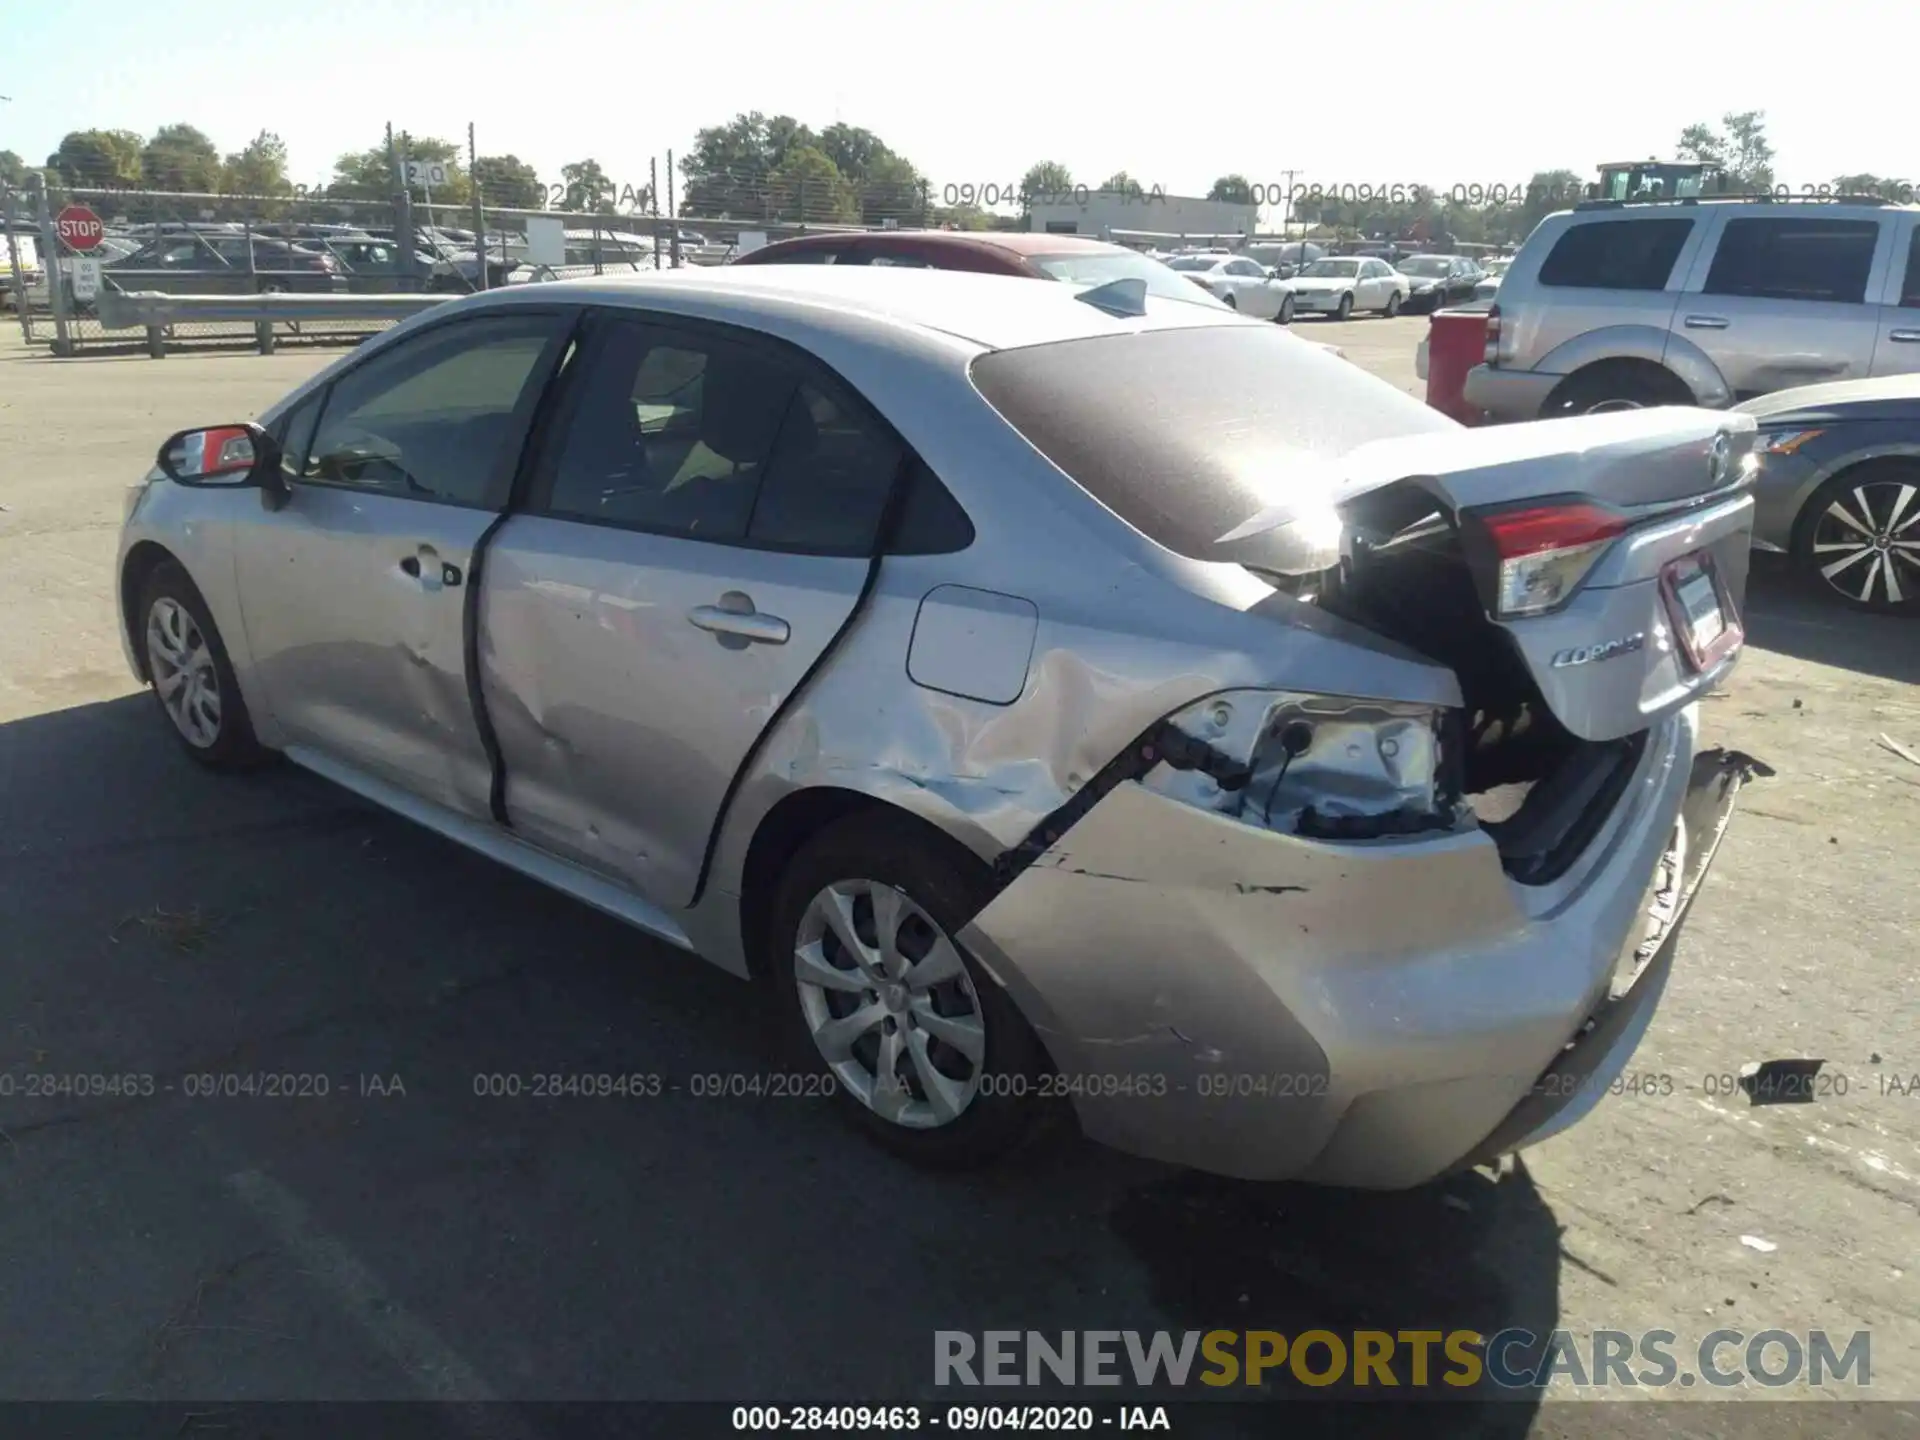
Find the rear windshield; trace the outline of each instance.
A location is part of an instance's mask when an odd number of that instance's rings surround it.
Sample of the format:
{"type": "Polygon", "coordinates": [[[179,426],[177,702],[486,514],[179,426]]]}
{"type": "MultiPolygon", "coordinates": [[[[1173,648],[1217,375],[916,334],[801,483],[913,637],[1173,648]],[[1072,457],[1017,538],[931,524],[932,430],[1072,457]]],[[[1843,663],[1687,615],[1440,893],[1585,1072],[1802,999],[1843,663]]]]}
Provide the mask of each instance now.
{"type": "Polygon", "coordinates": [[[1258,559],[1241,548],[1224,554],[1218,540],[1255,514],[1296,495],[1288,476],[1374,439],[1454,428],[1453,421],[1351,363],[1303,343],[1275,326],[1223,325],[1096,337],[996,352],[975,360],[971,378],[982,395],[1049,460],[1110,510],[1160,546],[1195,559],[1258,559]]]}
{"type": "Polygon", "coordinates": [[[1188,303],[1213,304],[1210,298],[1165,264],[1134,252],[1121,250],[1113,252],[1087,252],[1052,255],[1034,254],[1028,258],[1051,278],[1078,286],[1099,286],[1119,279],[1136,278],[1144,280],[1149,294],[1188,303]]]}

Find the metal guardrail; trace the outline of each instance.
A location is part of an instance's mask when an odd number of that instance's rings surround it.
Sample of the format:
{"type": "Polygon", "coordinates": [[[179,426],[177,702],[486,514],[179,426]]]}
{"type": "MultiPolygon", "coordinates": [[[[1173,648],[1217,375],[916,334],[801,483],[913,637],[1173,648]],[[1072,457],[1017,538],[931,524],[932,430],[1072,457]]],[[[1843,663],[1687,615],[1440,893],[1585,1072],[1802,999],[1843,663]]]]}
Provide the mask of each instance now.
{"type": "Polygon", "coordinates": [[[183,322],[238,322],[255,324],[257,346],[264,355],[274,353],[277,323],[297,327],[304,322],[355,320],[401,320],[458,297],[446,293],[309,295],[280,293],[245,296],[196,296],[149,292],[126,293],[103,287],[94,301],[100,326],[107,330],[146,330],[149,354],[159,359],[167,353],[168,329],[183,322]]]}

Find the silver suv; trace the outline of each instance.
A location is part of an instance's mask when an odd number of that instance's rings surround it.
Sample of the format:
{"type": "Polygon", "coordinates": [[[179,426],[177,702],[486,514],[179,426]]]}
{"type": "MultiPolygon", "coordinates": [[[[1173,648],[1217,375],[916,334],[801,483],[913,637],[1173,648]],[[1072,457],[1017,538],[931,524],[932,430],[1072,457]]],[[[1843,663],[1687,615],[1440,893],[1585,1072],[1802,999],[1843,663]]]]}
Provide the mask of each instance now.
{"type": "Polygon", "coordinates": [[[1486,361],[1467,376],[1465,399],[1497,420],[1520,420],[1665,404],[1724,407],[1765,393],[1815,383],[1920,371],[1920,207],[1854,201],[1793,203],[1744,199],[1638,203],[1594,202],[1546,217],[1527,240],[1502,279],[1489,321],[1486,361]]]}

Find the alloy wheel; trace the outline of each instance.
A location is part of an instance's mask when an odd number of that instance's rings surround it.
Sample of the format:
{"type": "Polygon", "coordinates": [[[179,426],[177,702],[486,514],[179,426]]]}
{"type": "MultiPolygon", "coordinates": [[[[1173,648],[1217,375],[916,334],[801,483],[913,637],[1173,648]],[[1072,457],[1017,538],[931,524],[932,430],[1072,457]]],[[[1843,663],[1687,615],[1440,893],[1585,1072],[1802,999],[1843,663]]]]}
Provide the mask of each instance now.
{"type": "Polygon", "coordinates": [[[1813,563],[1826,583],[1848,599],[1865,604],[1903,605],[1920,596],[1920,504],[1915,504],[1917,485],[1891,480],[1870,482],[1855,486],[1849,495],[1837,495],[1816,520],[1810,548],[1813,563]]]}
{"type": "Polygon", "coordinates": [[[200,749],[210,749],[219,739],[222,713],[219,680],[211,649],[190,612],[176,600],[164,595],[153,601],[146,630],[147,654],[156,692],[173,723],[188,743],[200,749]]]}
{"type": "Polygon", "coordinates": [[[849,879],[826,886],[809,902],[796,931],[794,953],[796,986],[803,1017],[818,1050],[844,1089],[879,1117],[908,1129],[932,1129],[949,1124],[963,1114],[979,1092],[985,1057],[985,1017],[969,973],[954,941],[923,908],[900,890],[873,880],[849,879]]]}

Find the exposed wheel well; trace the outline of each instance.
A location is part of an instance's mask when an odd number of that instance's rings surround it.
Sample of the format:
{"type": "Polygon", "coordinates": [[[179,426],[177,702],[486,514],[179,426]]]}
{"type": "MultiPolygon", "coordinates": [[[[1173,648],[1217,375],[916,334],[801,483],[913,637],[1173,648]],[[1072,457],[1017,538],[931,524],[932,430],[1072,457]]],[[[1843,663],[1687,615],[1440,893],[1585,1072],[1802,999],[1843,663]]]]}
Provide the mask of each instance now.
{"type": "Polygon", "coordinates": [[[154,570],[163,563],[179,563],[176,557],[162,545],[152,541],[141,541],[130,550],[123,564],[120,581],[121,616],[140,679],[145,682],[151,679],[146,652],[144,633],[135,614],[141,592],[154,570]]]}
{"type": "Polygon", "coordinates": [[[829,786],[803,789],[781,798],[761,821],[750,844],[743,869],[740,896],[741,939],[750,974],[757,980],[764,978],[764,958],[776,888],[793,856],[818,832],[849,817],[868,812],[892,814],[923,830],[936,846],[950,850],[959,864],[971,863],[985,869],[985,863],[940,828],[909,811],[864,793],[829,786]]]}
{"type": "Polygon", "coordinates": [[[1620,357],[1593,362],[1574,371],[1556,386],[1542,406],[1543,415],[1550,412],[1579,390],[1594,387],[1631,387],[1651,392],[1678,403],[1693,404],[1697,402],[1690,387],[1674,372],[1658,362],[1636,357],[1620,357]]]}

